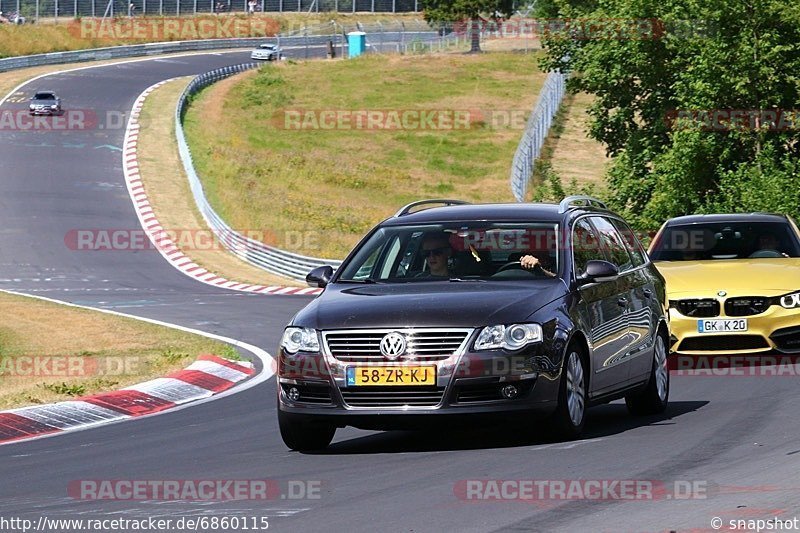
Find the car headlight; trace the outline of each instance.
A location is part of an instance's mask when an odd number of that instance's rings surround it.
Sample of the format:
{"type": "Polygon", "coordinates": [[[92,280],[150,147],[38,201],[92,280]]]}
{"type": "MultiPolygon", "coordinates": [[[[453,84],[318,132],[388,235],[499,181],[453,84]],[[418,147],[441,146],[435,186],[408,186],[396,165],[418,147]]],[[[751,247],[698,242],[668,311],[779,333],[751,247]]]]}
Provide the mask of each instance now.
{"type": "Polygon", "coordinates": [[[56,104],[54,104],[50,106],[52,110],[53,109],[55,109],[59,106],[56,104]]]}
{"type": "Polygon", "coordinates": [[[780,303],[783,308],[789,309],[800,308],[800,292],[796,292],[785,295],[780,298],[780,303]]]}
{"type": "Polygon", "coordinates": [[[35,104],[30,104],[29,107],[29,109],[33,110],[36,107],[35,104]]]}
{"type": "Polygon", "coordinates": [[[542,329],[539,324],[514,324],[512,325],[496,325],[484,327],[479,334],[474,346],[476,350],[485,350],[503,348],[509,350],[517,350],[531,343],[541,342],[543,338],[542,329]]]}
{"type": "Polygon", "coordinates": [[[287,354],[293,354],[300,351],[309,352],[320,352],[320,346],[316,330],[309,328],[287,327],[284,332],[281,342],[281,346],[287,354]]]}

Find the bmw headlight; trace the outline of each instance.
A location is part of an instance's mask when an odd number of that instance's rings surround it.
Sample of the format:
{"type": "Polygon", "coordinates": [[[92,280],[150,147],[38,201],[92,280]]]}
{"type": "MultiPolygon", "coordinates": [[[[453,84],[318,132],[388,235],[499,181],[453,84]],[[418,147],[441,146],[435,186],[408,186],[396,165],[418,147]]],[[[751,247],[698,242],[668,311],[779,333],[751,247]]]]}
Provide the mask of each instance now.
{"type": "Polygon", "coordinates": [[[36,108],[35,104],[30,104],[29,107],[30,110],[34,110],[36,108]]]}
{"type": "Polygon", "coordinates": [[[57,109],[58,106],[55,104],[54,104],[50,106],[52,110],[53,109],[57,109]]]}
{"type": "Polygon", "coordinates": [[[320,346],[316,330],[309,328],[287,327],[284,332],[281,342],[281,346],[287,354],[294,354],[300,351],[307,352],[320,352],[320,346]]]}
{"type": "Polygon", "coordinates": [[[800,308],[800,292],[796,292],[785,295],[780,298],[780,303],[783,308],[789,309],[800,308]]]}
{"type": "Polygon", "coordinates": [[[485,350],[502,348],[508,350],[517,350],[531,343],[541,342],[543,338],[542,329],[539,324],[514,324],[512,325],[497,325],[484,327],[479,334],[474,346],[476,350],[485,350]]]}

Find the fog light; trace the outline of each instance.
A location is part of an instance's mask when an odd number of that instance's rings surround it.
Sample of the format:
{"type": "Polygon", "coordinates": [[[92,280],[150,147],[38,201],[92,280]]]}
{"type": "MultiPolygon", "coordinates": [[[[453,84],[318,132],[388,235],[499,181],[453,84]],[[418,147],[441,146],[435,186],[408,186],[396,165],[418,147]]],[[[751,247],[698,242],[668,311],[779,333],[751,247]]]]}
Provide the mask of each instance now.
{"type": "Polygon", "coordinates": [[[290,387],[287,394],[292,401],[296,401],[300,399],[300,394],[299,390],[295,387],[290,387]]]}
{"type": "Polygon", "coordinates": [[[501,395],[506,399],[515,399],[519,394],[519,389],[514,385],[506,385],[501,388],[501,395]]]}

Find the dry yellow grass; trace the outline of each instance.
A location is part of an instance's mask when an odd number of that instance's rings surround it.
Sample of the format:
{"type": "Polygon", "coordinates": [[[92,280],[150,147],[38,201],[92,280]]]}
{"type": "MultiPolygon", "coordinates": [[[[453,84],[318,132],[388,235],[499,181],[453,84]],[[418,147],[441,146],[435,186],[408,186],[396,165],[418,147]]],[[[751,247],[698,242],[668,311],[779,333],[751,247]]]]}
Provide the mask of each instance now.
{"type": "Polygon", "coordinates": [[[577,185],[592,184],[601,190],[604,186],[603,176],[611,159],[607,157],[603,145],[587,137],[589,118],[587,111],[592,101],[592,97],[584,92],[576,95],[570,95],[565,98],[561,112],[563,119],[561,132],[557,135],[551,134],[547,141],[548,145],[552,150],[550,157],[550,161],[554,170],[561,176],[566,185],[574,179],[577,185]]]}
{"type": "MultiPolygon", "coordinates": [[[[163,227],[187,238],[177,240],[184,253],[204,268],[228,279],[254,284],[273,285],[298,285],[296,281],[272,275],[240,260],[227,251],[215,238],[211,244],[197,237],[199,232],[210,238],[211,234],[196,206],[177,151],[172,110],[176,107],[178,98],[191,78],[187,77],[168,83],[156,90],[147,98],[140,117],[141,131],[138,144],[138,153],[141,177],[155,214],[163,227]]],[[[220,84],[231,83],[231,80],[223,80],[220,84]]]]}
{"type": "MultiPolygon", "coordinates": [[[[129,18],[107,19],[106,26],[89,26],[95,22],[90,18],[83,18],[83,22],[69,18],[60,19],[58,23],[47,23],[19,25],[0,24],[0,57],[5,57],[153,42],[185,40],[201,38],[262,36],[283,32],[297,31],[304,27],[330,23],[334,19],[340,25],[354,26],[357,21],[366,24],[402,20],[414,27],[421,18],[418,14],[352,14],[308,13],[257,14],[258,23],[251,24],[254,19],[241,13],[219,15],[203,14],[193,18],[186,16],[180,17],[184,23],[179,30],[168,31],[150,30],[151,26],[160,29],[158,16],[137,17],[133,20],[140,25],[153,24],[140,31],[143,37],[132,38],[133,31],[127,25],[129,18]],[[227,28],[228,32],[236,31],[236,35],[217,30],[203,29],[209,26],[198,25],[199,32],[187,32],[187,29],[196,27],[188,25],[192,20],[205,19],[216,22],[233,17],[249,23],[239,25],[234,31],[231,24],[227,28]]],[[[102,9],[97,18],[102,15],[102,9]]]]}
{"type": "Polygon", "coordinates": [[[210,353],[230,356],[236,354],[228,345],[202,337],[127,318],[62,305],[26,297],[0,293],[0,372],[0,409],[72,399],[74,394],[83,395],[122,387],[157,377],[186,366],[200,354],[210,353]]]}
{"type": "Polygon", "coordinates": [[[194,101],[185,122],[197,167],[212,205],[234,228],[272,228],[281,247],[319,257],[342,257],[369,228],[405,203],[427,197],[455,197],[479,202],[512,201],[508,178],[512,157],[544,77],[537,69],[537,54],[491,53],[483,54],[437,54],[422,56],[371,56],[345,61],[284,62],[266,66],[257,73],[234,78],[238,81],[211,86],[194,101]],[[465,129],[406,128],[381,130],[349,128],[291,130],[281,124],[284,109],[317,110],[342,110],[480,110],[488,122],[465,129]],[[510,114],[519,114],[517,127],[494,127],[489,123],[510,114]],[[300,232],[309,239],[288,239],[291,232],[300,232]]]}

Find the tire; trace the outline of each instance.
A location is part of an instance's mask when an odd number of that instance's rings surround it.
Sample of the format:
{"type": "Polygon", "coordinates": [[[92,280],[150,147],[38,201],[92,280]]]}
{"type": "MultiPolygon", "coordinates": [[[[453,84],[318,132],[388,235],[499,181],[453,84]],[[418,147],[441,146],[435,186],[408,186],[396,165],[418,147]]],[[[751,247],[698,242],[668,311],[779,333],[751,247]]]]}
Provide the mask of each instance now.
{"type": "Polygon", "coordinates": [[[558,438],[565,440],[571,440],[580,436],[584,427],[586,416],[587,371],[585,362],[584,351],[578,344],[571,344],[566,353],[558,397],[558,404],[556,410],[551,417],[550,424],[553,431],[558,438]]]}
{"type": "Polygon", "coordinates": [[[645,389],[640,393],[625,397],[626,404],[630,413],[637,416],[659,414],[665,411],[668,404],[670,379],[667,358],[665,335],[659,331],[654,346],[653,355],[653,362],[649,379],[645,389]]]}
{"type": "Polygon", "coordinates": [[[327,447],[333,439],[336,429],[335,427],[327,424],[310,422],[301,418],[284,412],[279,409],[278,414],[279,427],[281,436],[286,446],[293,450],[300,451],[310,451],[321,450],[327,447]]]}

